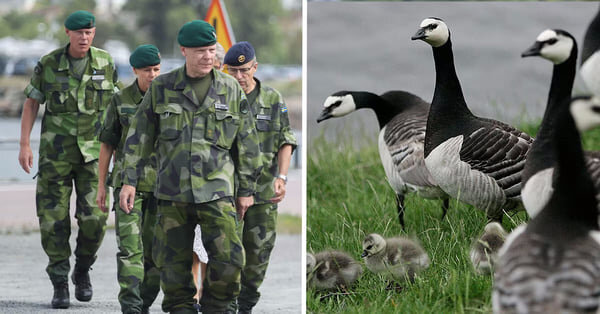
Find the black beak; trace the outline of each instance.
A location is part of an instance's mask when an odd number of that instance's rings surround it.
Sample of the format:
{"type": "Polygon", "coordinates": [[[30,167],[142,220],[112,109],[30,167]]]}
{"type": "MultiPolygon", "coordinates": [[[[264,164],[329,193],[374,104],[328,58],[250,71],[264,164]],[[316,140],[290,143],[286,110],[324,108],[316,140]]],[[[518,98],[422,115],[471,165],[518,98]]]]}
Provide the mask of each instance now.
{"type": "Polygon", "coordinates": [[[411,38],[411,40],[425,39],[427,37],[425,32],[425,28],[420,28],[411,38]]]}
{"type": "Polygon", "coordinates": [[[364,250],[361,255],[361,258],[363,258],[367,256],[368,254],[366,250],[364,250]]]}
{"type": "Polygon", "coordinates": [[[538,41],[535,42],[535,43],[521,54],[521,57],[538,56],[540,55],[541,50],[543,46],[543,43],[538,41]]]}
{"type": "Polygon", "coordinates": [[[332,117],[331,112],[331,107],[327,107],[322,111],[321,115],[317,118],[317,123],[321,123],[320,122],[328,119],[332,117]]]}

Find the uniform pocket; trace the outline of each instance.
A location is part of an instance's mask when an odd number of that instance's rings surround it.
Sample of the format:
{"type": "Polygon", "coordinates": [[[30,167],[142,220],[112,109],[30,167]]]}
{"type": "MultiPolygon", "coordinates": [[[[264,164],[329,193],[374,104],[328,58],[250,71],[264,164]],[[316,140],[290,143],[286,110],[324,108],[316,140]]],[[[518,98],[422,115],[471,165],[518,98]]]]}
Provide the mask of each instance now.
{"type": "Polygon", "coordinates": [[[205,138],[209,141],[225,149],[230,149],[235,139],[240,122],[240,118],[238,114],[225,111],[218,111],[214,113],[210,113],[207,117],[205,138]]]}
{"type": "Polygon", "coordinates": [[[183,122],[182,109],[179,105],[175,104],[168,104],[163,106],[156,106],[155,112],[160,116],[159,125],[160,132],[159,135],[159,139],[166,140],[173,140],[179,138],[182,132],[183,128],[183,122]]]}
{"type": "Polygon", "coordinates": [[[68,112],[67,107],[67,103],[69,88],[68,82],[61,83],[52,83],[46,84],[45,88],[47,93],[46,102],[47,110],[52,113],[61,113],[68,112]]]}

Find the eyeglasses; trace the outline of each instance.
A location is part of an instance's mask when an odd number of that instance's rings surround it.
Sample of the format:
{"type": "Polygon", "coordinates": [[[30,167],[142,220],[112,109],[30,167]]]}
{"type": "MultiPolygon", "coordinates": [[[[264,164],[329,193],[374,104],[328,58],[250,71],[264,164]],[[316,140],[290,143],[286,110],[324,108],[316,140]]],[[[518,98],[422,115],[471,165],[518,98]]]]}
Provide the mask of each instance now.
{"type": "Polygon", "coordinates": [[[254,64],[253,63],[250,67],[242,68],[232,68],[228,66],[227,69],[227,70],[231,75],[235,75],[236,73],[240,73],[244,75],[248,73],[254,66],[254,64]]]}

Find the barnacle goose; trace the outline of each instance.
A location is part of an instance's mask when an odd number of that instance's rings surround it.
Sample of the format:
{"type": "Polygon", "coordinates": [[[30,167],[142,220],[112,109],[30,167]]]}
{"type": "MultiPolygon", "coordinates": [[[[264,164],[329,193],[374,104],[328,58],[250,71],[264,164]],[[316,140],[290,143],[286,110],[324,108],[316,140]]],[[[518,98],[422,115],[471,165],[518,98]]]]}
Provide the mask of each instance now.
{"type": "Polygon", "coordinates": [[[308,286],[315,289],[320,290],[340,288],[346,288],[353,284],[360,276],[363,271],[361,265],[349,255],[345,252],[333,250],[326,250],[315,254],[307,253],[307,278],[308,286]]]}
{"type": "Polygon", "coordinates": [[[440,18],[425,18],[420,25],[420,28],[411,39],[421,39],[432,46],[436,72],[436,85],[427,123],[425,143],[425,163],[436,183],[449,195],[484,211],[491,220],[501,220],[504,210],[513,209],[520,205],[521,175],[527,153],[533,140],[529,135],[499,121],[477,117],[471,113],[465,101],[455,68],[449,29],[440,18]]]}
{"type": "Polygon", "coordinates": [[[471,245],[470,255],[471,261],[477,273],[483,274],[487,274],[491,273],[497,260],[497,255],[506,238],[507,234],[502,225],[497,222],[490,222],[485,226],[483,234],[471,245]]]}
{"type": "Polygon", "coordinates": [[[415,241],[405,237],[396,237],[384,239],[381,235],[373,233],[366,236],[362,244],[363,250],[362,256],[368,269],[373,272],[381,275],[389,280],[397,282],[413,281],[417,274],[428,267],[430,263],[429,257],[423,248],[415,241]]]}
{"type": "MultiPolygon", "coordinates": [[[[556,122],[557,132],[552,134],[553,150],[557,161],[553,180],[554,190],[549,201],[537,216],[526,225],[520,226],[511,233],[500,251],[498,262],[495,269],[495,277],[492,296],[493,313],[597,313],[600,308],[600,235],[597,217],[597,203],[594,186],[586,169],[579,134],[566,104],[556,122]]],[[[590,102],[588,98],[575,100],[574,102],[590,102]]]]}
{"type": "Polygon", "coordinates": [[[584,37],[582,52],[581,56],[580,75],[590,91],[597,96],[600,96],[600,6],[598,12],[588,27],[588,28],[584,37]]]}
{"type": "Polygon", "coordinates": [[[344,116],[356,110],[363,108],[370,108],[375,112],[380,128],[378,144],[380,157],[389,183],[397,195],[397,209],[400,223],[404,229],[404,202],[405,194],[416,191],[421,197],[437,199],[443,199],[443,210],[442,219],[446,214],[449,204],[448,196],[435,183],[424,163],[423,154],[426,124],[429,108],[429,104],[416,95],[403,91],[389,91],[379,95],[364,91],[340,91],[328,96],[324,103],[324,108],[317,122],[321,122],[330,118],[344,116]]]}
{"type": "Polygon", "coordinates": [[[577,47],[576,41],[571,34],[563,30],[553,29],[548,29],[539,34],[534,44],[522,53],[522,57],[539,56],[554,63],[551,83],[545,112],[537,135],[528,154],[522,176],[522,184],[523,188],[521,194],[524,206],[530,217],[534,217],[543,207],[550,197],[552,190],[552,170],[555,163],[555,156],[552,150],[552,134],[555,130],[556,121],[561,110],[561,105],[568,105],[571,94],[576,71],[577,47]]]}
{"type": "MultiPolygon", "coordinates": [[[[552,185],[553,168],[556,158],[552,151],[552,133],[556,131],[555,122],[560,116],[561,106],[568,106],[576,71],[577,43],[573,36],[564,30],[545,30],[537,38],[535,43],[521,55],[525,57],[530,56],[540,56],[553,62],[554,66],[546,110],[539,131],[528,155],[522,175],[522,189],[521,194],[525,208],[530,217],[535,217],[548,201],[553,190],[552,185]]],[[[596,191],[600,191],[600,152],[585,151],[584,155],[588,171],[596,187],[596,191]]],[[[578,121],[590,120],[593,124],[593,119],[598,117],[593,112],[589,114],[589,106],[576,106],[576,112],[584,114],[578,121]]],[[[590,127],[582,125],[580,133],[590,127]]],[[[597,197],[600,198],[600,193],[597,192],[597,197]]]]}

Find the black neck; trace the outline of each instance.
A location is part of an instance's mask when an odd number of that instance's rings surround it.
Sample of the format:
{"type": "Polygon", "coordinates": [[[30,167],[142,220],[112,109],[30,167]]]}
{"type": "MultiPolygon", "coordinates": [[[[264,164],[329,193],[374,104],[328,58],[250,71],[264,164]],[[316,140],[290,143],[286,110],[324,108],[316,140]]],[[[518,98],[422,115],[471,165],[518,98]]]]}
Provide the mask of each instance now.
{"type": "Polygon", "coordinates": [[[355,91],[353,92],[349,92],[352,96],[356,105],[356,109],[369,108],[375,112],[381,130],[391,119],[393,119],[398,114],[403,112],[411,106],[412,102],[407,98],[404,102],[401,98],[397,101],[389,101],[374,93],[362,91],[355,91]]]}
{"type": "Polygon", "coordinates": [[[542,211],[530,223],[531,229],[537,232],[560,236],[561,233],[584,233],[590,230],[598,230],[598,220],[597,202],[595,196],[596,191],[586,168],[580,136],[569,110],[569,105],[561,104],[562,109],[559,113],[559,117],[556,121],[556,130],[553,134],[553,152],[556,156],[557,163],[554,169],[553,185],[554,189],[553,195],[542,211]]]}
{"type": "Polygon", "coordinates": [[[473,118],[471,111],[467,107],[459,80],[456,73],[453,56],[451,40],[449,38],[446,43],[439,47],[433,47],[433,54],[435,63],[436,79],[434,94],[428,118],[425,145],[425,157],[439,144],[451,137],[461,134],[460,130],[463,122],[473,118]]]}
{"type": "Polygon", "coordinates": [[[600,6],[598,12],[590,24],[585,34],[583,43],[581,59],[582,59],[582,63],[586,61],[590,56],[600,48],[600,6]]]}
{"type": "Polygon", "coordinates": [[[522,175],[523,182],[526,182],[531,176],[540,171],[554,166],[556,158],[552,151],[553,134],[556,129],[556,121],[561,118],[559,113],[563,110],[562,106],[569,106],[569,100],[572,93],[572,89],[576,71],[576,64],[577,50],[575,46],[570,57],[564,62],[553,67],[552,79],[545,111],[539,130],[527,158],[526,165],[522,175]]]}

